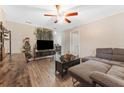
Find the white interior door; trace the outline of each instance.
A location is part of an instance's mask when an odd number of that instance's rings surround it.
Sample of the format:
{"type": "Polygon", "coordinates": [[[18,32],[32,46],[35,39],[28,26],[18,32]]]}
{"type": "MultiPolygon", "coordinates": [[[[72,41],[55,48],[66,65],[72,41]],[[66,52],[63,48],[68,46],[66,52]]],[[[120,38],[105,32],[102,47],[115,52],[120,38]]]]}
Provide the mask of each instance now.
{"type": "Polygon", "coordinates": [[[75,31],[71,32],[70,38],[71,40],[70,44],[71,42],[70,46],[70,50],[71,54],[76,55],[74,56],[79,56],[80,46],[80,44],[79,39],[80,39],[79,35],[79,31],[75,31]]]}

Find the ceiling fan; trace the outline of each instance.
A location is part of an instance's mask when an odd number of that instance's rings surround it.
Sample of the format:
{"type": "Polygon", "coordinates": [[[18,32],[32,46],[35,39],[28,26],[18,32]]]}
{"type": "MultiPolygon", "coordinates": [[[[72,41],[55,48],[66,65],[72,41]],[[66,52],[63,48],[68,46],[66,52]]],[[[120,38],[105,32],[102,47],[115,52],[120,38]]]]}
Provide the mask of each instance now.
{"type": "Polygon", "coordinates": [[[55,5],[56,11],[57,9],[57,14],[55,14],[45,13],[44,16],[56,17],[55,18],[57,19],[53,22],[56,23],[58,23],[59,19],[62,18],[60,19],[68,23],[72,23],[71,22],[67,17],[73,16],[77,16],[78,14],[78,12],[76,12],[64,13],[65,14],[61,13],[60,9],[61,11],[60,7],[62,6],[58,5],[55,5]]]}

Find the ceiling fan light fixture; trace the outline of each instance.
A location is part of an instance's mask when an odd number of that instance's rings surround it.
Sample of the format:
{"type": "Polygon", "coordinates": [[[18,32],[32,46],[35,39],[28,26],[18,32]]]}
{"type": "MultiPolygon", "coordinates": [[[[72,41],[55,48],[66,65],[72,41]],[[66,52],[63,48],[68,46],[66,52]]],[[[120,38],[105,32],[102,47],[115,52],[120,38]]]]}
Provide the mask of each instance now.
{"type": "Polygon", "coordinates": [[[74,12],[66,13],[66,14],[61,11],[60,10],[61,6],[59,5],[55,5],[56,10],[57,14],[56,15],[52,14],[44,14],[44,16],[48,16],[55,17],[56,18],[54,22],[55,23],[59,23],[57,22],[61,23],[66,22],[67,23],[71,23],[71,20],[70,20],[65,17],[76,16],[78,15],[78,12],[74,12]]]}
{"type": "Polygon", "coordinates": [[[63,22],[65,17],[63,16],[58,16],[58,18],[57,18],[59,22],[63,22]]]}

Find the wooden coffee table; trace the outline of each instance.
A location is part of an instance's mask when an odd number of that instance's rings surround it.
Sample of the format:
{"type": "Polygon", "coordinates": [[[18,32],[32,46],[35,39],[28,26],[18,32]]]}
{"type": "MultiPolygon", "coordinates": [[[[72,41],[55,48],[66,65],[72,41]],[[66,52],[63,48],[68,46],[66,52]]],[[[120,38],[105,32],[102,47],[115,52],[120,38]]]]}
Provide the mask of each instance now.
{"type": "Polygon", "coordinates": [[[56,59],[55,62],[55,73],[58,72],[59,72],[59,73],[61,76],[62,77],[67,73],[69,68],[76,65],[80,64],[80,58],[77,58],[69,62],[63,62],[59,60],[61,59],[56,59]]]}

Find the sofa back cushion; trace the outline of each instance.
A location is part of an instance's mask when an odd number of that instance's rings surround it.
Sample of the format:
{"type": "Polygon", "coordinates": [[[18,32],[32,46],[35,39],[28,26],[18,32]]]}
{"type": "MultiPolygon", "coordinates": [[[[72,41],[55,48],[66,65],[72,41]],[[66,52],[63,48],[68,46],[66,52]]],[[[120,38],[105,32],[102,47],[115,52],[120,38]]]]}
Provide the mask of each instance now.
{"type": "Polygon", "coordinates": [[[96,57],[100,58],[105,59],[111,60],[112,59],[112,55],[113,51],[112,48],[97,48],[96,51],[96,57]]]}
{"type": "Polygon", "coordinates": [[[113,51],[112,60],[117,61],[119,61],[124,62],[124,49],[116,48],[114,48],[113,51]]]}

